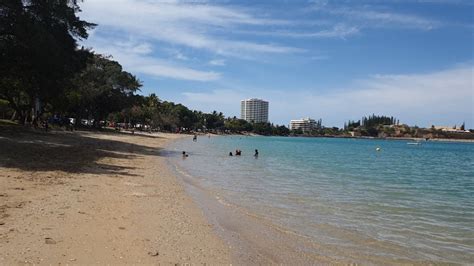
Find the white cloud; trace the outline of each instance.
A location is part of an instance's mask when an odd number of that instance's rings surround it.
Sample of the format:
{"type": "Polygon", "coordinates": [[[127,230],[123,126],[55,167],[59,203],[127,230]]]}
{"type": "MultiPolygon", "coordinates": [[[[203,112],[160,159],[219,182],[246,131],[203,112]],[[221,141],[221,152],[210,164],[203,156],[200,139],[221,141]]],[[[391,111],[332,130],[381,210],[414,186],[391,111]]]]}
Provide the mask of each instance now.
{"type": "Polygon", "coordinates": [[[407,14],[403,14],[391,12],[384,12],[372,10],[362,10],[343,8],[345,9],[332,9],[332,13],[340,15],[343,15],[352,19],[360,19],[367,20],[369,24],[364,25],[367,26],[375,27],[388,26],[395,26],[407,28],[413,28],[425,30],[430,30],[436,28],[440,26],[440,22],[433,20],[428,19],[418,16],[407,14]]]}
{"type": "Polygon", "coordinates": [[[173,48],[164,47],[160,47],[158,50],[162,51],[167,54],[168,57],[175,59],[179,61],[187,61],[191,59],[184,53],[179,49],[173,48]]]}
{"type": "Polygon", "coordinates": [[[182,53],[178,51],[176,51],[174,55],[176,59],[180,60],[184,60],[185,61],[190,59],[182,53]]]}
{"type": "Polygon", "coordinates": [[[303,32],[299,31],[264,31],[266,32],[258,31],[251,31],[247,30],[243,31],[238,31],[238,33],[245,34],[250,34],[264,36],[275,36],[297,38],[339,38],[343,39],[349,36],[355,35],[360,32],[358,27],[354,26],[349,26],[345,24],[341,23],[337,23],[328,29],[324,29],[317,31],[307,31],[303,32]]]}
{"type": "Polygon", "coordinates": [[[183,102],[198,109],[207,110],[208,106],[225,111],[225,115],[239,115],[239,100],[252,96],[259,96],[270,101],[270,119],[276,123],[287,124],[290,119],[309,116],[316,118],[322,118],[325,125],[333,125],[340,126],[349,119],[356,120],[373,113],[397,116],[400,121],[414,125],[427,126],[434,124],[460,124],[465,120],[467,127],[474,127],[474,86],[473,82],[474,66],[460,66],[451,69],[424,74],[396,75],[375,75],[363,80],[355,81],[346,89],[327,91],[319,94],[317,90],[303,92],[291,90],[285,91],[272,91],[258,90],[261,95],[251,95],[257,90],[217,90],[210,93],[188,93],[184,94],[183,102]]]}
{"type": "Polygon", "coordinates": [[[118,61],[123,65],[125,69],[134,73],[140,73],[149,75],[153,77],[164,78],[169,78],[181,80],[204,81],[211,81],[220,79],[221,74],[213,71],[202,71],[173,64],[173,63],[158,59],[155,57],[151,56],[152,51],[151,46],[147,43],[142,43],[134,41],[112,41],[100,38],[96,38],[93,42],[89,41],[85,44],[92,44],[93,50],[99,53],[107,55],[112,55],[114,59],[118,61]]]}
{"type": "Polygon", "coordinates": [[[204,104],[206,105],[218,103],[224,105],[231,105],[237,102],[240,104],[240,100],[246,98],[244,92],[240,91],[230,90],[214,90],[208,93],[202,92],[186,92],[182,93],[189,101],[204,104]]]}
{"type": "Polygon", "coordinates": [[[342,24],[335,24],[331,29],[323,30],[317,32],[303,33],[290,33],[286,36],[293,37],[303,37],[324,38],[341,38],[343,39],[349,36],[354,35],[359,33],[359,28],[354,26],[349,26],[342,24]]]}
{"type": "Polygon", "coordinates": [[[119,48],[124,50],[130,53],[143,55],[151,53],[153,49],[150,43],[137,43],[129,40],[127,41],[120,41],[114,42],[118,49],[119,48]]]}
{"type": "Polygon", "coordinates": [[[215,66],[225,66],[225,64],[226,64],[224,59],[216,59],[209,61],[209,64],[215,66]]]}
{"type": "Polygon", "coordinates": [[[98,23],[100,27],[106,27],[110,29],[145,38],[166,42],[175,45],[180,45],[197,49],[204,49],[217,54],[235,56],[244,53],[288,53],[301,51],[300,49],[274,44],[262,43],[214,37],[213,30],[232,29],[241,25],[259,26],[272,25],[289,25],[289,21],[257,17],[236,7],[227,7],[209,4],[183,2],[179,1],[155,2],[150,1],[114,0],[95,0],[93,1],[85,1],[81,6],[83,10],[83,15],[86,20],[98,23]]]}
{"type": "Polygon", "coordinates": [[[312,96],[310,99],[323,108],[318,108],[334,119],[341,114],[347,117],[356,118],[373,113],[378,113],[397,116],[403,121],[428,125],[432,123],[452,123],[465,121],[473,124],[473,82],[472,77],[473,67],[463,67],[426,74],[400,75],[376,75],[365,80],[357,82],[353,85],[355,89],[340,91],[328,95],[312,96]],[[323,110],[330,110],[326,108],[336,109],[339,115],[323,110]]]}
{"type": "Polygon", "coordinates": [[[359,29],[362,28],[378,28],[382,27],[405,28],[424,30],[430,30],[442,26],[441,22],[436,20],[423,17],[418,15],[395,12],[388,10],[380,10],[373,7],[366,7],[368,6],[359,7],[340,5],[333,5],[326,1],[314,1],[312,8],[313,10],[323,12],[323,13],[335,16],[341,21],[345,21],[345,23],[350,23],[359,29]]]}
{"type": "Polygon", "coordinates": [[[236,111],[237,108],[240,108],[240,100],[243,99],[248,98],[248,92],[233,90],[214,90],[210,92],[186,92],[182,93],[182,98],[177,99],[178,102],[181,102],[187,106],[192,109],[199,110],[206,112],[211,112],[215,110],[223,113],[227,116],[235,116],[239,117],[239,115],[236,111]]]}
{"type": "MultiPolygon", "coordinates": [[[[162,64],[158,62],[148,62],[144,64],[140,63],[133,67],[135,71],[153,76],[160,77],[164,77],[178,79],[182,80],[205,81],[209,81],[216,80],[220,78],[220,74],[212,71],[208,72],[200,71],[188,68],[171,66],[162,64]]],[[[145,60],[141,62],[146,62],[145,60]]]]}

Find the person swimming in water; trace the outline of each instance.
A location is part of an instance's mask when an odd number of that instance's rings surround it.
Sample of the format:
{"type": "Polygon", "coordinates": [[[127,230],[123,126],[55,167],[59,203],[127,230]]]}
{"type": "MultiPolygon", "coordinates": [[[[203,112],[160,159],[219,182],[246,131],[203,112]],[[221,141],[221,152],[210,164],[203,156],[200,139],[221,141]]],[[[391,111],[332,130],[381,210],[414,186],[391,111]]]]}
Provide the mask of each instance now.
{"type": "Polygon", "coordinates": [[[231,152],[229,152],[229,156],[233,156],[233,153],[231,152]]]}
{"type": "Polygon", "coordinates": [[[241,156],[241,150],[237,149],[236,148],[235,155],[237,156],[241,156]]]}
{"type": "Polygon", "coordinates": [[[185,151],[182,151],[182,157],[184,158],[188,157],[188,153],[187,155],[185,151]]]}

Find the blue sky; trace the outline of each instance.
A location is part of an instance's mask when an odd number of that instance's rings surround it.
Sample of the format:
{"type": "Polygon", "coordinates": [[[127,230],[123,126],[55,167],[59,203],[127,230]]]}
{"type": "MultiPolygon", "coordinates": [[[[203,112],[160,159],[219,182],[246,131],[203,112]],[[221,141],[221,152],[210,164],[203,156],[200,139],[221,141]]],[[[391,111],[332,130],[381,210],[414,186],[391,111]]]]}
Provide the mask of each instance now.
{"type": "Polygon", "coordinates": [[[347,119],[356,120],[373,113],[396,116],[401,122],[419,126],[442,125],[458,125],[464,121],[468,127],[474,128],[474,42],[474,2],[457,0],[329,1],[286,1],[282,0],[240,1],[197,1],[109,0],[84,0],[80,17],[98,24],[83,45],[103,54],[110,55],[143,82],[142,94],[156,93],[161,99],[182,103],[191,108],[208,112],[215,110],[222,111],[227,116],[239,116],[241,99],[256,97],[270,101],[270,121],[277,124],[288,124],[289,120],[303,117],[322,118],[325,126],[342,126],[347,119]]]}

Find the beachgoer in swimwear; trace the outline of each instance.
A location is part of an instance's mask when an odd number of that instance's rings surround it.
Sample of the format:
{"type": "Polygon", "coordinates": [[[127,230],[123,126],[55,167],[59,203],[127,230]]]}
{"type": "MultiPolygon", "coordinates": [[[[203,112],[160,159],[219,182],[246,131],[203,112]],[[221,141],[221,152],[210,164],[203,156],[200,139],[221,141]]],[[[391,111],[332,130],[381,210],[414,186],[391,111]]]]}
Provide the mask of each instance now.
{"type": "Polygon", "coordinates": [[[257,157],[258,157],[259,153],[257,149],[255,149],[255,153],[254,156],[257,157]]]}

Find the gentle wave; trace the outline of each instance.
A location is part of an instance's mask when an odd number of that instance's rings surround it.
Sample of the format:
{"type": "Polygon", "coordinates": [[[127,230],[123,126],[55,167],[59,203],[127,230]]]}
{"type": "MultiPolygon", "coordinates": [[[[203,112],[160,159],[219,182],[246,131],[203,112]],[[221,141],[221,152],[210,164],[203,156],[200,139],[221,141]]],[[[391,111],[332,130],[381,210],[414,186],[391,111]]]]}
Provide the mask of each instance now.
{"type": "Polygon", "coordinates": [[[238,137],[224,137],[202,138],[196,143],[186,139],[175,143],[173,147],[176,151],[186,150],[191,156],[183,160],[178,155],[172,159],[187,175],[201,186],[214,191],[219,191],[219,202],[248,210],[302,235],[327,244],[336,244],[349,250],[360,250],[368,254],[410,258],[417,260],[428,260],[459,263],[474,263],[474,230],[472,226],[474,222],[474,145],[470,143],[425,143],[420,147],[413,147],[402,141],[290,138],[238,137]],[[228,156],[229,152],[241,148],[243,156],[228,156]],[[259,150],[259,158],[252,157],[254,148],[259,150]],[[361,243],[375,243],[379,244],[360,247],[361,243]],[[376,152],[374,147],[382,147],[382,152],[376,152]]]}

